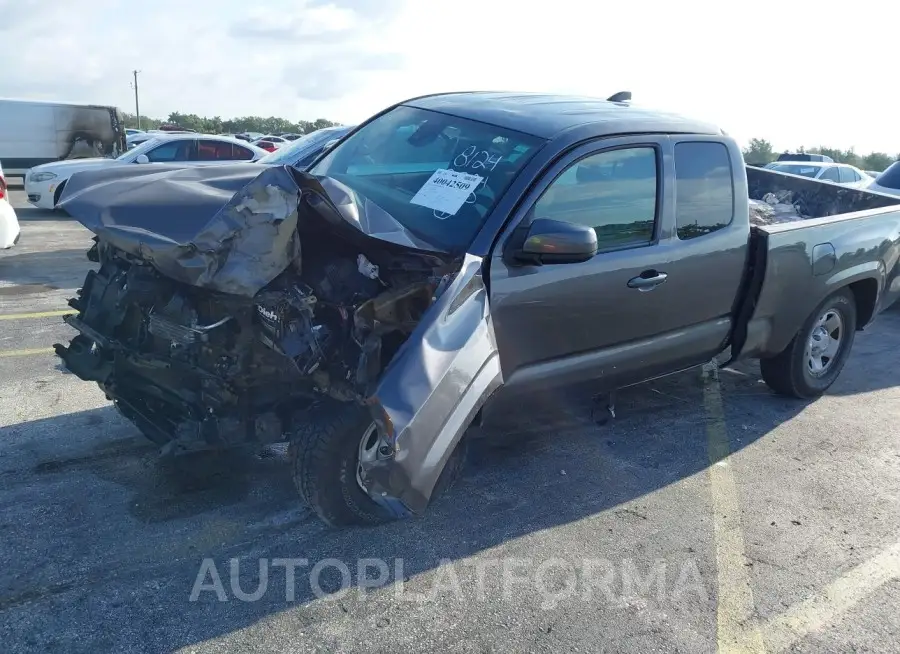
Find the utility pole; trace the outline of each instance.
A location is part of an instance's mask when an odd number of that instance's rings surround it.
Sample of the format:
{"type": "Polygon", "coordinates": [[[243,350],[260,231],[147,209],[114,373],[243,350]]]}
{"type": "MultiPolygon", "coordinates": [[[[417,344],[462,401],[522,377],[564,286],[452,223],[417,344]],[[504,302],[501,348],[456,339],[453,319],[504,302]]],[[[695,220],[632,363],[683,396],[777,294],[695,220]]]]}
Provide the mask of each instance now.
{"type": "Polygon", "coordinates": [[[141,127],[141,116],[139,108],[138,78],[139,70],[133,70],[133,76],[134,80],[132,85],[134,90],[135,101],[135,105],[137,121],[137,128],[140,129],[141,127]]]}

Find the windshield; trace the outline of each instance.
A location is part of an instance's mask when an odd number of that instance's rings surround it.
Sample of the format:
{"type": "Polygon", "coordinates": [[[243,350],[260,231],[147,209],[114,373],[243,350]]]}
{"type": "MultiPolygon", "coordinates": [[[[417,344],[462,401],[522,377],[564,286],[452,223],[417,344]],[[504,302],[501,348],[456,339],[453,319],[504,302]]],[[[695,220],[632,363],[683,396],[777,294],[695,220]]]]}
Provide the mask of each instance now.
{"type": "Polygon", "coordinates": [[[787,164],[776,164],[778,165],[773,165],[771,169],[781,172],[814,178],[819,171],[821,167],[799,164],[795,164],[791,165],[787,164]]]}
{"type": "Polygon", "coordinates": [[[157,137],[151,137],[128,150],[124,153],[115,158],[118,160],[132,160],[139,155],[146,152],[156,146],[161,140],[157,137]]]}
{"type": "Polygon", "coordinates": [[[308,172],[314,175],[330,177],[342,183],[358,195],[354,200],[358,205],[367,200],[377,205],[415,236],[447,252],[463,252],[472,241],[486,218],[515,176],[544,141],[538,138],[487,124],[441,113],[401,105],[372,121],[340,143],[308,172]]]}
{"type": "Polygon", "coordinates": [[[259,163],[268,164],[294,165],[306,158],[309,153],[313,152],[329,141],[338,138],[349,131],[351,127],[340,127],[338,128],[324,128],[305,135],[295,140],[288,145],[265,156],[258,160],[259,163]]]}

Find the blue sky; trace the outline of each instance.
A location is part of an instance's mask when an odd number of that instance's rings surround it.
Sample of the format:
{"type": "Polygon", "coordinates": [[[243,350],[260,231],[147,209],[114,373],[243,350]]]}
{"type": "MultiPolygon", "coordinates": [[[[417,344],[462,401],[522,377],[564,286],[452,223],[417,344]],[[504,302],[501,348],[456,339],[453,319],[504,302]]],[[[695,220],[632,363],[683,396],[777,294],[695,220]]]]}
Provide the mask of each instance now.
{"type": "Polygon", "coordinates": [[[890,0],[872,0],[854,5],[793,0],[722,3],[702,0],[596,3],[568,0],[532,4],[510,0],[264,0],[155,0],[150,4],[109,0],[0,0],[0,96],[111,103],[133,112],[130,70],[140,69],[141,113],[163,117],[171,111],[223,116],[276,115],[296,119],[326,118],[353,123],[396,101],[427,92],[480,89],[567,92],[605,97],[618,90],[631,90],[637,102],[713,121],[743,142],[754,136],[771,139],[777,148],[820,145],[900,153],[897,113],[900,89],[894,81],[896,29],[890,0]]]}

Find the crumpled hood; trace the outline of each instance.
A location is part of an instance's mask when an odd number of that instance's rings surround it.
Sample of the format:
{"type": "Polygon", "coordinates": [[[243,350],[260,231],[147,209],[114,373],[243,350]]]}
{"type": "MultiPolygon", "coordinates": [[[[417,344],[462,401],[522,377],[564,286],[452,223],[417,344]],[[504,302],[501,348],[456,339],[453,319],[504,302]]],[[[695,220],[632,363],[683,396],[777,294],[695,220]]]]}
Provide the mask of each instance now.
{"type": "Polygon", "coordinates": [[[251,297],[301,257],[298,224],[312,221],[327,225],[326,232],[363,246],[377,240],[383,248],[438,253],[435,248],[412,235],[386,212],[333,179],[315,177],[286,166],[262,166],[254,162],[185,168],[175,164],[152,164],[86,171],[74,174],[66,186],[58,206],[111,246],[142,259],[173,280],[225,293],[251,297]]]}

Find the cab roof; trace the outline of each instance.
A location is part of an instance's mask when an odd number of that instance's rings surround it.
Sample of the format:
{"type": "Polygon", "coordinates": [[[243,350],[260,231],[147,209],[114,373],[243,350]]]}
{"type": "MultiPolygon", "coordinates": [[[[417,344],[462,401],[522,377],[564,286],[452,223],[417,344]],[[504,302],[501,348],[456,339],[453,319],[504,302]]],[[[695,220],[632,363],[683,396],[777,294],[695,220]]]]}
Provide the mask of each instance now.
{"type": "Polygon", "coordinates": [[[623,102],[613,102],[591,97],[535,93],[495,92],[478,91],[446,93],[414,98],[400,104],[475,120],[549,140],[563,132],[576,127],[592,126],[595,137],[628,133],[685,133],[718,135],[725,134],[720,128],[712,124],[669,113],[637,107],[623,102]]]}

